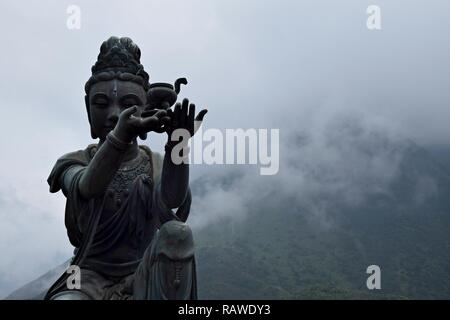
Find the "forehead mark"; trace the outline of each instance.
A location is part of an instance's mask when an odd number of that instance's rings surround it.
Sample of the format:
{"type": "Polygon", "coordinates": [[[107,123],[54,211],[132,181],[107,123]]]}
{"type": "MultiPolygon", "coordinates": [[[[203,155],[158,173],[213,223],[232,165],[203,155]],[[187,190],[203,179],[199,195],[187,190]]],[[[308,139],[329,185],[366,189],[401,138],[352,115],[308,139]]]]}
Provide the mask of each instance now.
{"type": "Polygon", "coordinates": [[[113,90],[112,92],[115,97],[117,97],[118,93],[117,86],[117,81],[118,80],[114,79],[113,84],[113,90]]]}

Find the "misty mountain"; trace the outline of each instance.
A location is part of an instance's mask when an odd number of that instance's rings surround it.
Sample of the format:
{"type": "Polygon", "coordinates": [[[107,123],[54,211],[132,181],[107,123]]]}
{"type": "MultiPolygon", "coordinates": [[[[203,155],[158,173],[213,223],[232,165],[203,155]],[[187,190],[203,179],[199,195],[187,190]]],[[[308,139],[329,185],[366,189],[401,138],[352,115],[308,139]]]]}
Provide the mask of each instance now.
{"type": "MultiPolygon", "coordinates": [[[[439,156],[446,152],[430,152],[410,141],[394,138],[386,133],[371,130],[352,121],[338,121],[316,135],[307,135],[297,132],[286,137],[280,152],[282,156],[279,175],[269,177],[256,176],[252,170],[232,168],[217,170],[217,174],[202,176],[191,184],[194,197],[192,223],[197,249],[199,299],[423,299],[450,298],[450,172],[445,165],[447,159],[439,156]],[[367,275],[366,270],[369,265],[378,265],[381,269],[381,290],[368,290],[366,286],[367,275]]],[[[14,293],[10,298],[22,298],[36,295],[44,282],[56,278],[61,270],[45,275],[14,293]]]]}
{"type": "MultiPolygon", "coordinates": [[[[322,191],[311,193],[288,195],[280,188],[271,189],[271,193],[248,203],[249,210],[245,218],[238,222],[226,217],[197,233],[199,288],[200,298],[213,299],[440,299],[450,299],[450,172],[439,162],[445,162],[445,158],[435,158],[426,150],[409,141],[392,142],[385,135],[369,134],[366,138],[354,140],[365,143],[352,145],[368,156],[365,162],[369,163],[380,153],[390,154],[398,160],[394,172],[381,188],[377,176],[366,175],[365,180],[352,180],[352,187],[360,189],[359,199],[348,201],[343,190],[336,189],[332,192],[322,191]],[[381,290],[367,290],[367,266],[375,264],[381,267],[381,290]],[[314,199],[304,199],[305,195],[314,199]]],[[[334,175],[330,175],[325,171],[303,173],[303,175],[314,175],[314,179],[333,184],[334,175]]],[[[216,182],[214,187],[228,189],[243,182],[238,177],[216,182]]],[[[302,139],[296,139],[302,150],[302,139]]],[[[353,173],[362,174],[355,166],[353,173]]],[[[202,186],[207,182],[197,181],[202,186]]]]}

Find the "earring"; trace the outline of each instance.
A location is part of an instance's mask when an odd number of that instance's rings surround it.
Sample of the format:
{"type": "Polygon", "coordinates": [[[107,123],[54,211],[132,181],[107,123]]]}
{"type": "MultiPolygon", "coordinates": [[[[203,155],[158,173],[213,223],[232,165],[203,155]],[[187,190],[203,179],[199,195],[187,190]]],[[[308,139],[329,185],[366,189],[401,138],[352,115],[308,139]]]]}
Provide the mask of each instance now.
{"type": "Polygon", "coordinates": [[[97,139],[98,137],[94,132],[91,126],[90,130],[92,139],[97,139]]]}

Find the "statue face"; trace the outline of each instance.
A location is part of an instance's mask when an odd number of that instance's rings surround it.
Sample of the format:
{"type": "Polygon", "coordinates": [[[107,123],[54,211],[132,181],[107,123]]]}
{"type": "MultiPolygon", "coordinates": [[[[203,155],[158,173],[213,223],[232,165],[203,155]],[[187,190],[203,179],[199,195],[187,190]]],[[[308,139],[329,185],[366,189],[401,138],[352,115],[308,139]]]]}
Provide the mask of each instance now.
{"type": "Polygon", "coordinates": [[[96,82],[90,89],[87,106],[92,133],[103,141],[106,137],[107,133],[113,129],[117,123],[120,114],[123,110],[135,105],[138,106],[138,112],[142,112],[146,103],[146,94],[144,88],[140,85],[131,81],[127,81],[112,79],[112,80],[96,82]]]}

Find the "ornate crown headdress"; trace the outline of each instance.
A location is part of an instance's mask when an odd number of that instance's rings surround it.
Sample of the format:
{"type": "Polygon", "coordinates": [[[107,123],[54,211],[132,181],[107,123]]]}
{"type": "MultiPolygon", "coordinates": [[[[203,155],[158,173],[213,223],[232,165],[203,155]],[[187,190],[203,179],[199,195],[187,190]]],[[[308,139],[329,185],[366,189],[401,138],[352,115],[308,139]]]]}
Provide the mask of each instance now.
{"type": "Polygon", "coordinates": [[[97,62],[91,67],[92,75],[85,85],[85,91],[88,95],[91,86],[98,81],[106,81],[116,78],[116,79],[132,81],[142,85],[147,92],[150,85],[149,82],[149,76],[140,62],[141,53],[140,49],[130,38],[126,37],[119,38],[114,36],[103,42],[100,48],[100,52],[98,56],[97,62]]]}

